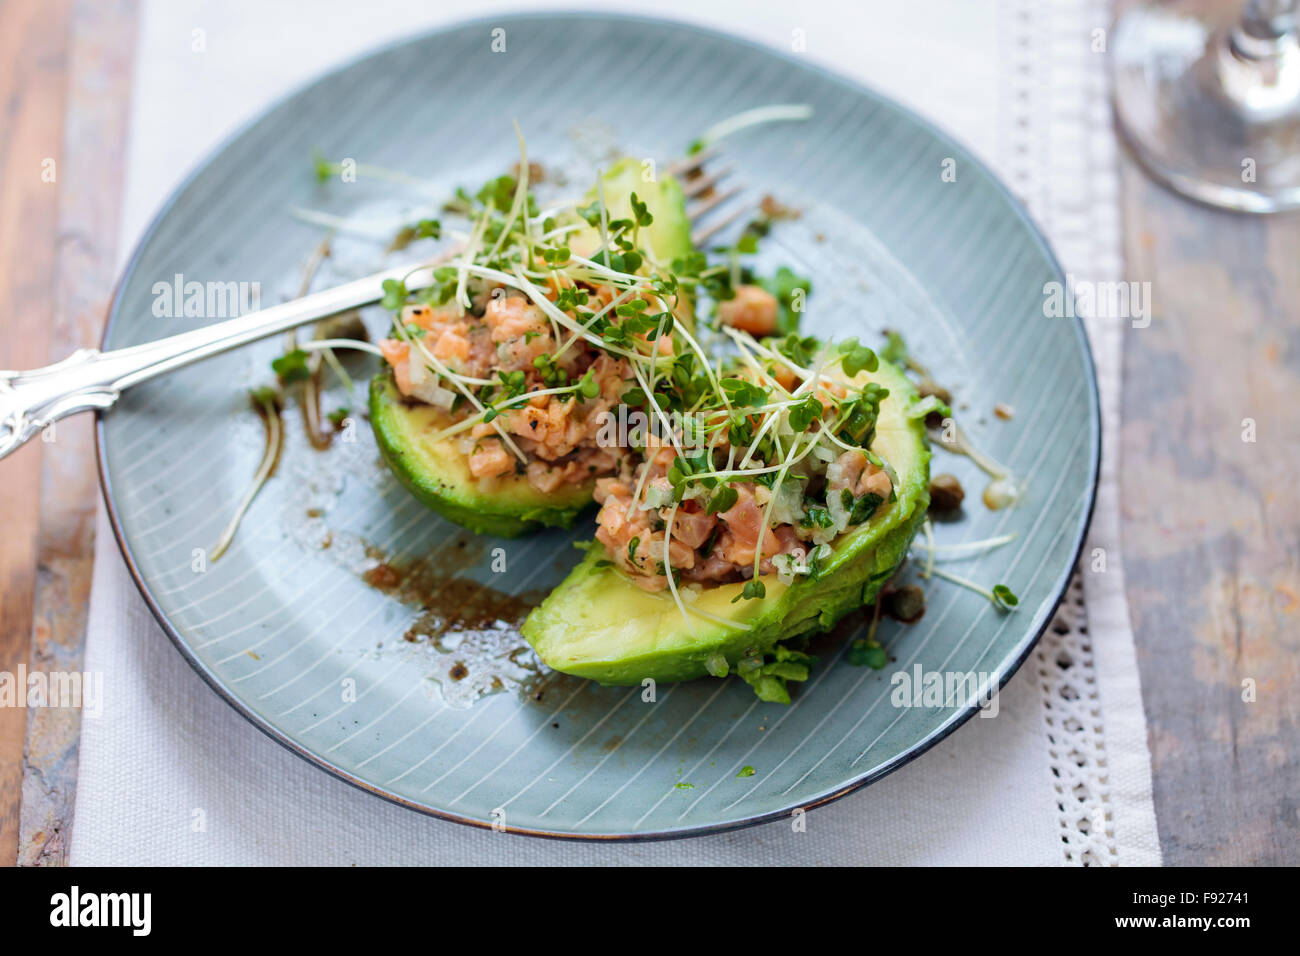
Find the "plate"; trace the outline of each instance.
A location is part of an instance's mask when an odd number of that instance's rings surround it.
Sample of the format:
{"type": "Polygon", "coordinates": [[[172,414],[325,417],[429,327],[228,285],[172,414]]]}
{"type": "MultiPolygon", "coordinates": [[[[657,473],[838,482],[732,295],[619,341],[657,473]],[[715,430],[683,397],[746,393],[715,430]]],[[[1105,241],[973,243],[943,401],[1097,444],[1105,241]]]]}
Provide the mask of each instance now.
{"type": "Polygon", "coordinates": [[[587,176],[616,150],[666,163],[712,123],[752,106],[807,102],[815,112],[808,121],[739,132],[724,144],[753,201],[766,192],[802,212],[763,242],[759,268],[785,264],[813,278],[805,329],[872,342],[888,327],[953,388],[960,419],[975,442],[1025,482],[1016,508],[989,511],[977,503],[983,482],[969,459],[936,451],[935,470],[955,472],[969,491],[965,520],[937,526],[938,540],[952,544],[1015,534],[1006,545],[942,567],[988,586],[1005,582],[1021,598],[1014,614],[999,611],[986,598],[941,581],[928,588],[928,611],[918,624],[881,623],[890,662],[882,671],[850,665],[846,649],[866,623],[858,616],[817,642],[818,664],[789,707],[759,703],[744,683],[708,680],[657,689],[617,688],[537,672],[515,629],[524,611],[571,568],[592,523],[517,541],[472,537],[423,509],[380,466],[359,397],[331,386],[326,410],[359,408],[329,451],[308,448],[292,407],[285,418],[290,441],[275,477],[255,500],[231,549],[211,561],[212,547],[248,485],[262,452],[246,389],[269,382],[282,341],[267,341],[131,389],[97,427],[100,468],[111,522],[141,594],[186,659],[239,713],[307,760],[367,790],[413,809],[478,826],[569,838],[669,838],[754,824],[835,799],[901,766],[950,733],[975,711],[967,694],[938,701],[898,692],[926,673],[983,675],[1000,687],[1023,660],[1050,620],[1079,554],[1094,498],[1101,437],[1090,353],[1080,323],[1043,308],[1047,283],[1064,283],[1051,251],[1000,183],[951,138],[886,99],[808,64],[718,33],[663,21],[604,16],[499,17],[443,29],[360,58],[283,100],[226,143],[173,194],[136,249],[112,304],[105,348],[128,346],[225,318],[228,310],[293,295],[322,230],[310,217],[346,217],[316,286],[374,270],[384,263],[385,222],[415,215],[459,184],[473,188],[517,160],[511,121],[517,119],[549,177],[585,191],[587,176]],[[404,186],[363,174],[355,182],[318,182],[312,153],[403,171],[421,180],[404,186]],[[493,29],[505,28],[508,54],[493,52],[493,29]],[[993,415],[997,403],[1017,409],[1010,422],[993,415]],[[946,159],[956,161],[956,181],[941,175],[946,159]]]}

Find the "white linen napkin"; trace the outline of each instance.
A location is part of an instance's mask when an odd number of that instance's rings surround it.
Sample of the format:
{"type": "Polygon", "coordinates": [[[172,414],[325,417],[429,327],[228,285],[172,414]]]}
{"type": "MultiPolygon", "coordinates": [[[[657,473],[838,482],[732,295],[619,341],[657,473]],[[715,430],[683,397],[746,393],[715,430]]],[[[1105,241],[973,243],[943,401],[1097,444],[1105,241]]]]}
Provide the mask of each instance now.
{"type": "MultiPolygon", "coordinates": [[[[784,822],[672,843],[601,844],[549,841],[475,830],[389,805],[317,770],[263,736],[217,697],[176,653],[133,588],[101,509],[85,668],[104,675],[103,716],[84,719],[71,854],[72,864],[463,864],[467,865],[758,864],[1158,864],[1144,717],[1119,561],[1115,467],[1107,458],[1090,547],[1107,551],[1108,571],[1085,579],[1087,633],[1077,606],[1062,616],[1065,634],[1050,633],[1001,695],[999,720],[972,719],[927,755],[865,790],[808,814],[804,833],[784,822]],[[1053,661],[1063,652],[1076,660],[1068,690],[1053,661]]],[[[1048,231],[1070,272],[1099,279],[1118,277],[1118,196],[1099,60],[1089,58],[1092,30],[1108,25],[1105,0],[1064,0],[1045,9],[1026,0],[945,0],[928,4],[812,3],[764,10],[742,0],[659,1],[641,11],[719,27],[786,50],[801,29],[809,57],[892,96],[952,132],[1003,174],[1048,231]],[[1049,149],[1056,141],[1087,144],[1082,151],[1049,149]]],[[[142,2],[121,247],[123,262],[165,196],[215,143],[290,88],[372,46],[433,25],[486,13],[481,3],[314,0],[310,3],[142,2]],[[205,52],[192,52],[194,30],[204,30],[205,52]]],[[[1099,371],[1107,449],[1115,448],[1119,389],[1118,325],[1089,322],[1099,371]]]]}

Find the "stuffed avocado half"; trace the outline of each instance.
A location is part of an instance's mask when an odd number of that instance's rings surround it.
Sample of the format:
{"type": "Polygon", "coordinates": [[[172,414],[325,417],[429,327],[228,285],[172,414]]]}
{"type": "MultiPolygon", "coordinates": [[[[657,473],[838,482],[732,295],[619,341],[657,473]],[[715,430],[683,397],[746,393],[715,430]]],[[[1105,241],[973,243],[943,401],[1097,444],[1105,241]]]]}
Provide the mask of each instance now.
{"type": "Polygon", "coordinates": [[[436,434],[450,424],[446,414],[434,406],[408,400],[399,393],[391,371],[374,376],[370,384],[369,406],[371,423],[383,458],[399,481],[424,505],[472,531],[512,538],[544,526],[571,527],[579,514],[591,501],[594,480],[567,484],[549,493],[542,493],[519,474],[502,475],[488,491],[470,472],[466,456],[448,438],[436,439],[436,434]]]}
{"type": "Polygon", "coordinates": [[[426,506],[473,531],[514,538],[546,526],[569,527],[591,501],[595,478],[617,467],[618,451],[597,443],[600,417],[637,384],[632,368],[591,331],[611,325],[627,302],[639,300],[641,313],[670,315],[669,324],[689,327],[694,313],[691,292],[651,298],[649,293],[630,292],[616,274],[642,274],[693,253],[682,188],[672,176],[647,177],[639,160],[623,159],[611,166],[588,196],[589,206],[547,216],[534,209],[532,196],[515,209],[508,189],[496,204],[485,189],[469,256],[440,267],[428,292],[413,295],[400,288],[392,336],[378,343],[388,366],[372,380],[369,393],[370,421],[384,459],[397,478],[426,506]],[[600,251],[604,241],[623,252],[600,251]]]}
{"type": "Polygon", "coordinates": [[[594,541],[585,558],[526,620],[522,633],[550,668],[612,685],[635,685],[648,678],[669,683],[739,672],[765,700],[788,701],[784,678],[803,679],[808,675],[803,656],[778,646],[784,640],[830,629],[841,618],[873,600],[904,559],[914,535],[924,521],[929,501],[929,446],[915,388],[896,367],[881,361],[874,372],[864,372],[850,380],[858,386],[870,381],[889,391],[880,404],[870,450],[891,467],[892,500],[883,501],[865,522],[845,529],[830,545],[815,574],[794,575],[762,574],[765,597],[744,600],[745,582],[681,586],[681,606],[664,590],[648,591],[627,574],[606,545],[594,541]]]}

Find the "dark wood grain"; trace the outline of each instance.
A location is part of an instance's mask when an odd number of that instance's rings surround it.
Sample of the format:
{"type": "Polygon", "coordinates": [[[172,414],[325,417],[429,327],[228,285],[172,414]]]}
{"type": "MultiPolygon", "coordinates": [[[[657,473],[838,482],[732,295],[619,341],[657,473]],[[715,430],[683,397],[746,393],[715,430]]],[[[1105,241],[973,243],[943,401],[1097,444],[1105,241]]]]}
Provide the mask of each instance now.
{"type": "MultiPolygon", "coordinates": [[[[67,117],[59,182],[58,246],[49,361],[56,361],[77,347],[97,346],[113,287],[135,39],[135,0],[74,0],[68,60],[67,117]]],[[[80,416],[58,423],[55,440],[44,447],[30,663],[30,671],[81,672],[93,559],[94,517],[100,493],[94,468],[93,418],[80,416]]],[[[66,864],[74,802],[81,714],[76,708],[41,708],[28,712],[18,856],[21,865],[66,864]]]]}
{"type": "Polygon", "coordinates": [[[1300,216],[1250,218],[1195,206],[1152,183],[1126,157],[1123,168],[1127,278],[1152,282],[1153,319],[1149,327],[1126,332],[1121,475],[1124,558],[1152,754],[1156,815],[1166,864],[1297,864],[1300,860],[1300,499],[1300,413],[1300,216]],[[1255,701],[1243,700],[1253,681],[1255,701]]]}
{"type": "MultiPolygon", "coordinates": [[[[5,111],[0,132],[0,317],[5,332],[0,337],[0,368],[27,368],[46,364],[51,337],[58,200],[58,172],[62,149],[69,6],[64,0],[14,0],[0,5],[0,99],[5,111]],[[42,178],[52,159],[54,182],[42,178]]],[[[0,535],[0,670],[12,674],[28,662],[35,578],[42,444],[36,441],[3,463],[0,479],[3,486],[3,531],[0,535]]],[[[27,711],[20,707],[1,707],[0,712],[0,865],[13,865],[17,856],[22,765],[27,711]]]]}

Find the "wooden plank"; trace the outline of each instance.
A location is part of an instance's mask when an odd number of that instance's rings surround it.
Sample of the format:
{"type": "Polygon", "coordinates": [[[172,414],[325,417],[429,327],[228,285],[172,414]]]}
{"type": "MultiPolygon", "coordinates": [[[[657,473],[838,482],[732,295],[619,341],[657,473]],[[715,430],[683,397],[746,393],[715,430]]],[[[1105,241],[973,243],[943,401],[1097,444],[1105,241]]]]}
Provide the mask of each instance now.
{"type": "MultiPolygon", "coordinates": [[[[0,149],[0,313],[5,323],[5,334],[0,337],[0,368],[27,368],[45,364],[51,338],[58,199],[58,165],[61,160],[65,89],[64,85],[70,10],[68,0],[18,0],[0,5],[0,102],[6,105],[0,149]]],[[[0,480],[3,484],[3,532],[0,536],[0,671],[15,674],[28,661],[37,549],[38,510],[42,449],[39,442],[14,455],[0,466],[0,480]]],[[[0,865],[13,865],[17,857],[22,761],[27,711],[20,707],[0,707],[0,865]]]]}
{"type": "Polygon", "coordinates": [[[1124,558],[1152,752],[1155,806],[1166,864],[1295,864],[1300,862],[1300,806],[1300,498],[1294,486],[1300,470],[1300,420],[1295,403],[1300,390],[1300,223],[1294,215],[1264,220],[1197,207],[1150,182],[1127,157],[1123,169],[1127,279],[1152,282],[1153,320],[1148,328],[1126,331],[1121,476],[1124,558]]]}
{"type": "MultiPolygon", "coordinates": [[[[136,31],[136,0],[74,0],[69,53],[64,158],[60,171],[59,237],[52,341],[48,361],[59,360],[78,347],[97,346],[113,288],[136,31]]],[[[93,558],[94,517],[100,495],[94,466],[93,417],[84,415],[58,423],[54,441],[44,446],[30,671],[81,672],[93,558]]],[[[66,864],[75,794],[81,712],[74,709],[43,708],[28,712],[18,855],[20,865],[66,864]]]]}

